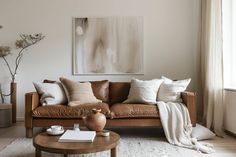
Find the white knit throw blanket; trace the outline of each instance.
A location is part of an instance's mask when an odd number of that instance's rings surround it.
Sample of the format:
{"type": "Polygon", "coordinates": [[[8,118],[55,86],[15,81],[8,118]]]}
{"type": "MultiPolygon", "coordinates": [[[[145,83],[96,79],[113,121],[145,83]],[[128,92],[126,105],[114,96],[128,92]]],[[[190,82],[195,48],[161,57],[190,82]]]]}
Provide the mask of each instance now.
{"type": "Polygon", "coordinates": [[[180,103],[167,102],[167,103],[160,101],[161,102],[157,102],[158,108],[159,108],[160,118],[165,134],[166,137],[169,143],[179,146],[187,148],[194,149],[200,152],[207,153],[211,153],[215,152],[213,148],[213,145],[206,143],[199,143],[196,138],[191,138],[192,127],[190,118],[189,113],[187,108],[184,104],[180,103]]]}

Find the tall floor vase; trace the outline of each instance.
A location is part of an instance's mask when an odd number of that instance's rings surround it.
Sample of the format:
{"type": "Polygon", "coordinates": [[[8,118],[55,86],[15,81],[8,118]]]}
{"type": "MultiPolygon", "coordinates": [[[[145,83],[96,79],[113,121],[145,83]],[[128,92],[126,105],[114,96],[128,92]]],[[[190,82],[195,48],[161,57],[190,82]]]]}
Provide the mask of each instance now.
{"type": "Polygon", "coordinates": [[[10,99],[12,106],[12,123],[16,123],[16,113],[17,109],[16,105],[17,95],[16,97],[17,89],[17,83],[13,82],[12,81],[10,86],[11,94],[10,99]]]}

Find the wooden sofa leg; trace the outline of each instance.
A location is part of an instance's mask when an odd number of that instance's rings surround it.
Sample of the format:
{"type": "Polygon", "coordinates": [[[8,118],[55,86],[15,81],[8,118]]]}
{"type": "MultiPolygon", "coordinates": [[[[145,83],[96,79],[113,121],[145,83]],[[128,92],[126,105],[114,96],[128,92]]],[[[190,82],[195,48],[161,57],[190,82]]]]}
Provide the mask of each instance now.
{"type": "Polygon", "coordinates": [[[32,138],[33,136],[33,128],[26,128],[26,138],[32,138]]]}

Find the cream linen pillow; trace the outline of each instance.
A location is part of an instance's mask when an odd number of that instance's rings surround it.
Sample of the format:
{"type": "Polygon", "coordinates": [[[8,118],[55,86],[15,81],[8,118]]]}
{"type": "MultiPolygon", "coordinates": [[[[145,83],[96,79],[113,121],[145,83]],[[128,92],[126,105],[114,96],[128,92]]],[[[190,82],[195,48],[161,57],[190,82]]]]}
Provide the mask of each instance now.
{"type": "Polygon", "coordinates": [[[160,87],[157,98],[157,101],[172,102],[182,102],[181,96],[181,92],[184,92],[186,89],[191,80],[192,79],[188,79],[182,80],[174,81],[163,76],[162,77],[163,81],[164,80],[160,87]]]}
{"type": "Polygon", "coordinates": [[[192,137],[197,139],[198,140],[203,140],[212,139],[216,136],[212,131],[205,127],[199,124],[198,125],[197,123],[195,128],[194,126],[191,134],[192,137]]]}
{"type": "Polygon", "coordinates": [[[63,86],[69,103],[68,105],[71,106],[75,106],[86,103],[95,103],[102,102],[102,101],[97,99],[94,95],[92,90],[91,83],[87,82],[81,83],[64,78],[61,77],[60,80],[63,86]]]}
{"type": "Polygon", "coordinates": [[[40,98],[40,102],[43,106],[48,105],[62,104],[67,102],[66,96],[64,92],[64,90],[61,84],[62,83],[57,82],[53,83],[37,83],[33,82],[33,84],[37,92],[41,97],[40,98]]]}
{"type": "Polygon", "coordinates": [[[132,79],[131,82],[131,87],[129,92],[128,99],[123,102],[124,103],[139,103],[152,104],[156,104],[156,99],[158,90],[160,86],[163,81],[162,79],[157,79],[149,80],[145,81],[136,79],[132,79]]]}

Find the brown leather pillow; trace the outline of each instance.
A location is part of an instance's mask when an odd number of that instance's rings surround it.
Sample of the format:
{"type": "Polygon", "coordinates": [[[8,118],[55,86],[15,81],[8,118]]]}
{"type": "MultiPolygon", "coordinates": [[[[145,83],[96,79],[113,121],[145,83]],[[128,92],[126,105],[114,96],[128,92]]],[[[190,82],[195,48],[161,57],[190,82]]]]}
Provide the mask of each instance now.
{"type": "Polygon", "coordinates": [[[45,79],[43,82],[44,83],[53,83],[57,82],[57,81],[45,79]]]}
{"type": "Polygon", "coordinates": [[[113,104],[117,103],[121,103],[125,100],[127,99],[129,93],[130,87],[130,82],[110,82],[109,91],[110,99],[110,103],[113,104]]]}
{"type": "Polygon", "coordinates": [[[91,81],[90,84],[91,82],[93,92],[96,98],[103,101],[104,102],[109,102],[109,81],[107,80],[103,80],[101,81],[91,81]]]}

